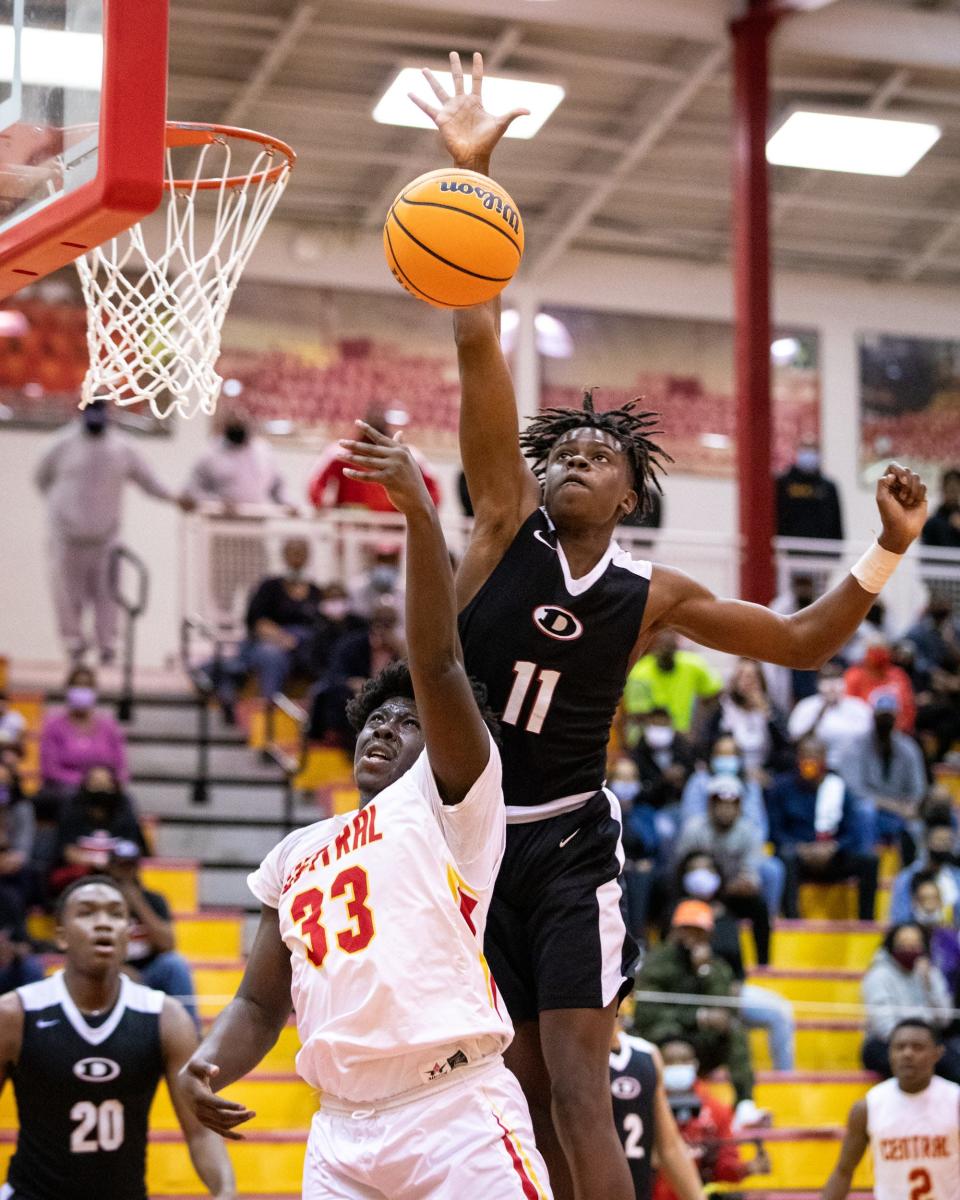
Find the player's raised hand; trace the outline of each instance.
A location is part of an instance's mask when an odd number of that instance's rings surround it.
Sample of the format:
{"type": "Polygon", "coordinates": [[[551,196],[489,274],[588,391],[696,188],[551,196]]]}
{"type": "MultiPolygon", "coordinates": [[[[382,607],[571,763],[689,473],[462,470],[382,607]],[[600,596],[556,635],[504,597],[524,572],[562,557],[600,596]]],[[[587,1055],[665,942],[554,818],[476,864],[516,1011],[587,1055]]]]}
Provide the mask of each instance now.
{"type": "Polygon", "coordinates": [[[432,510],[433,506],[420,469],[410,449],[400,441],[400,433],[391,439],[362,420],[355,423],[364,436],[364,440],[341,439],[340,444],[345,451],[344,458],[352,465],[343,472],[352,479],[382,483],[397,510],[406,515],[419,510],[432,510]]]}
{"type": "Polygon", "coordinates": [[[884,475],[878,480],[876,492],[877,503],[883,525],[883,529],[878,541],[883,548],[893,553],[902,554],[920,533],[927,518],[926,486],[917,474],[894,462],[889,464],[884,475]]]}
{"type": "Polygon", "coordinates": [[[516,117],[530,114],[528,109],[518,108],[501,116],[494,116],[484,108],[482,98],[483,62],[480,53],[473,54],[471,92],[465,92],[463,70],[458,52],[450,52],[450,63],[455,93],[449,96],[429,68],[422,72],[441,105],[437,107],[409,92],[410,99],[436,123],[443,144],[457,166],[488,173],[491,153],[516,117]]]}
{"type": "Polygon", "coordinates": [[[219,1067],[202,1059],[190,1059],[181,1070],[178,1077],[181,1094],[190,1106],[198,1121],[207,1128],[229,1140],[244,1140],[242,1134],[235,1131],[235,1127],[255,1117],[255,1112],[236,1102],[228,1100],[214,1092],[212,1084],[219,1071],[219,1067]]]}

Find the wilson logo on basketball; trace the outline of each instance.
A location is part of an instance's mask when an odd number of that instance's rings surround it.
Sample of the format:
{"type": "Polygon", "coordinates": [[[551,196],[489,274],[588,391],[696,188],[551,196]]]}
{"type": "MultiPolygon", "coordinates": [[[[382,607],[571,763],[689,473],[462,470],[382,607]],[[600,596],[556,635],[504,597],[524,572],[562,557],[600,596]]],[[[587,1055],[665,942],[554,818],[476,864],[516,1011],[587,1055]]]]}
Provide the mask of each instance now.
{"type": "Polygon", "coordinates": [[[74,1074],[83,1081],[90,1083],[105,1083],[116,1079],[120,1073],[120,1066],[114,1061],[106,1058],[90,1057],[78,1061],[73,1068],[74,1074]]]}
{"type": "Polygon", "coordinates": [[[574,615],[559,606],[547,605],[541,605],[533,611],[533,620],[538,629],[548,636],[557,640],[575,640],[583,634],[583,625],[574,615]]]}
{"type": "Polygon", "coordinates": [[[519,213],[509,204],[504,204],[503,199],[494,192],[488,189],[476,186],[466,182],[446,181],[440,183],[440,192],[457,192],[467,195],[476,195],[481,201],[485,210],[490,211],[495,210],[515,233],[519,231],[519,213]]]}
{"type": "Polygon", "coordinates": [[[640,1095],[641,1089],[640,1083],[636,1078],[629,1076],[621,1076],[611,1081],[611,1093],[618,1099],[626,1101],[634,1099],[640,1095]]]}

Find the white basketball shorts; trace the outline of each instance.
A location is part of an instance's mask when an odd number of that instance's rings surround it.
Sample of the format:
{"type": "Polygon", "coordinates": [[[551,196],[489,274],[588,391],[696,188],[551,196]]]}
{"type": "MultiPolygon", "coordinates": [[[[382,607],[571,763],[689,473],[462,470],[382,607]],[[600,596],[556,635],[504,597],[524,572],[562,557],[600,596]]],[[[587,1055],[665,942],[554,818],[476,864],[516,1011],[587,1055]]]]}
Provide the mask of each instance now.
{"type": "Polygon", "coordinates": [[[535,1146],[528,1108],[517,1080],[498,1059],[489,1066],[465,1072],[464,1076],[402,1103],[362,1106],[350,1110],[341,1105],[321,1107],[312,1120],[304,1167],[302,1200],[552,1200],[546,1167],[535,1146]]]}

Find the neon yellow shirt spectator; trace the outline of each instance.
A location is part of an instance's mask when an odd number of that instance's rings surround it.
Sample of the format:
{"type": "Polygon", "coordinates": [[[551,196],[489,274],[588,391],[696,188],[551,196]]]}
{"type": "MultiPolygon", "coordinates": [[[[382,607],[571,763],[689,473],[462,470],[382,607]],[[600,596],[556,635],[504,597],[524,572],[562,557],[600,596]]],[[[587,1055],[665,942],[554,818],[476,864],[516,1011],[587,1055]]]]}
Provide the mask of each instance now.
{"type": "Polygon", "coordinates": [[[697,699],[715,697],[722,689],[723,683],[721,678],[701,655],[687,651],[674,651],[670,656],[647,654],[636,663],[629,674],[624,690],[624,708],[627,715],[640,715],[656,708],[665,708],[670,714],[674,729],[686,733],[690,728],[697,699]]]}

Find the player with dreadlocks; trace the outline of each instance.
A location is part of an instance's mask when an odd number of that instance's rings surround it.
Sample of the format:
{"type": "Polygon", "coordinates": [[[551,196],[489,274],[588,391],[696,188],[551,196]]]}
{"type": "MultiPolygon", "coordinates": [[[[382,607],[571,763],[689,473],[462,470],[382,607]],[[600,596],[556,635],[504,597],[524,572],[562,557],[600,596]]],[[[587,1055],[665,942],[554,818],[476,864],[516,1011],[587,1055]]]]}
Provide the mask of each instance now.
{"type": "MultiPolygon", "coordinates": [[[[629,667],[660,631],[671,630],[718,650],[798,668],[816,668],[848,640],[868,611],[887,576],[924,525],[926,492],[918,476],[892,463],[876,487],[883,534],[839,585],[800,613],[782,617],[758,605],[718,598],[681,571],[631,559],[613,540],[614,529],[636,506],[666,457],[653,440],[655,420],[634,402],[610,413],[596,412],[589,395],[582,410],[546,409],[520,437],[513,385],[499,344],[497,310],[493,305],[456,311],[455,328],[462,389],[460,447],[476,524],[457,579],[461,637],[468,671],[486,684],[492,707],[501,715],[508,838],[487,927],[486,952],[517,1029],[507,1063],[522,1082],[558,1200],[632,1200],[634,1192],[613,1124],[607,1058],[619,996],[627,982],[630,957],[619,907],[620,830],[617,800],[603,788],[608,733],[629,667]]],[[[453,96],[425,71],[440,106],[416,101],[433,118],[456,165],[489,174],[490,154],[517,112],[493,118],[481,104],[482,60],[474,56],[472,91],[465,93],[459,57],[453,54],[453,96]]]]}

